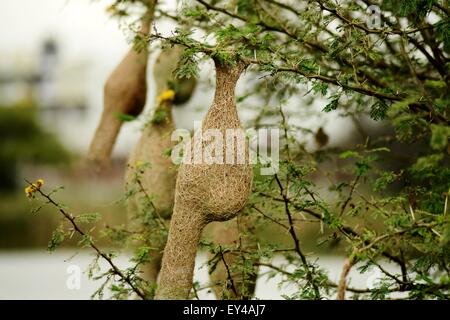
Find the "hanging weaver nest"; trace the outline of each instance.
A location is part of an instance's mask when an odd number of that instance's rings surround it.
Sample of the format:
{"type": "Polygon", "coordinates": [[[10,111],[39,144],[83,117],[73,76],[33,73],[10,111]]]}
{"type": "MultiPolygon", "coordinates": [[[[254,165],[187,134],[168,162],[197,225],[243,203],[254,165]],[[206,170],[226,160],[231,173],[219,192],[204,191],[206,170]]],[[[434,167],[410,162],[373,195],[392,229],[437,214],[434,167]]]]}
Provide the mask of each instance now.
{"type": "MultiPolygon", "coordinates": [[[[245,147],[243,162],[239,164],[236,157],[234,163],[216,163],[208,164],[203,161],[196,163],[185,158],[179,169],[176,186],[174,211],[171,223],[168,240],[164,253],[162,264],[160,284],[156,295],[156,299],[183,299],[187,298],[192,285],[193,272],[198,243],[203,229],[211,221],[224,221],[233,218],[245,205],[250,193],[252,180],[252,168],[249,161],[248,148],[245,147]]],[[[233,129],[241,134],[241,140],[245,138],[238,116],[235,103],[235,88],[238,80],[246,65],[239,61],[232,65],[223,65],[215,59],[216,75],[216,88],[214,100],[202,123],[201,133],[211,129],[217,130],[222,137],[223,141],[222,155],[226,155],[227,149],[233,150],[233,155],[238,155],[238,147],[239,141],[227,140],[226,135],[227,129],[233,129]]],[[[194,158],[204,152],[212,152],[209,141],[202,140],[200,144],[196,142],[197,131],[191,141],[192,150],[188,150],[194,158]]],[[[248,142],[244,141],[244,147],[248,142]]]]}
{"type": "MultiPolygon", "coordinates": [[[[107,80],[104,87],[104,103],[103,110],[100,121],[90,145],[87,158],[90,165],[96,171],[100,171],[108,164],[112,151],[114,145],[122,124],[121,115],[138,116],[142,111],[146,103],[147,83],[146,78],[148,58],[148,47],[144,46],[139,52],[134,47],[130,49],[123,59],[111,74],[107,80]]],[[[140,34],[144,36],[148,35],[153,18],[156,1],[149,1],[148,9],[142,20],[140,34]]]]}

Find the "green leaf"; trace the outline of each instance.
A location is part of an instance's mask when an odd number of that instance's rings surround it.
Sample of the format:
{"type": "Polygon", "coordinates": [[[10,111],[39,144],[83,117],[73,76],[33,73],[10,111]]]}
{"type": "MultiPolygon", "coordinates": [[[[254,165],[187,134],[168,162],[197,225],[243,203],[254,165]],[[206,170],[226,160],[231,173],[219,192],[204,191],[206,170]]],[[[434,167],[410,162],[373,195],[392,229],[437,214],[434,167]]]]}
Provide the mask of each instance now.
{"type": "Polygon", "coordinates": [[[164,150],[164,155],[170,157],[172,153],[172,148],[168,148],[164,150]]]}
{"type": "Polygon", "coordinates": [[[156,110],[151,120],[151,122],[155,124],[163,122],[167,117],[168,115],[167,111],[163,109],[160,109],[156,110]]]}
{"type": "Polygon", "coordinates": [[[100,214],[96,212],[91,212],[93,213],[84,213],[77,216],[76,219],[78,221],[81,223],[91,223],[95,222],[99,220],[101,216],[100,214]]]}
{"type": "Polygon", "coordinates": [[[398,175],[393,172],[383,172],[379,178],[375,180],[373,187],[373,190],[377,192],[382,190],[386,189],[388,185],[392,184],[398,177],[400,175],[398,175]]]}
{"type": "Polygon", "coordinates": [[[435,169],[437,169],[441,160],[443,159],[443,154],[431,154],[433,155],[429,155],[418,158],[416,162],[411,168],[412,171],[418,173],[435,169]]]}
{"type": "Polygon", "coordinates": [[[372,105],[369,114],[372,119],[377,121],[385,119],[387,116],[387,112],[389,108],[389,107],[383,100],[379,100],[374,104],[372,105]]]}
{"type": "Polygon", "coordinates": [[[198,64],[198,60],[195,55],[197,54],[197,50],[194,48],[185,49],[182,56],[180,59],[179,64],[175,72],[175,77],[179,79],[184,78],[190,79],[191,77],[196,78],[198,77],[199,69],[198,64]]]}
{"type": "Polygon", "coordinates": [[[420,97],[413,96],[400,101],[393,104],[391,106],[387,112],[388,117],[394,117],[402,113],[408,112],[409,110],[409,105],[418,101],[420,97]]]}
{"type": "Polygon", "coordinates": [[[205,11],[198,8],[187,8],[181,13],[186,17],[194,18],[199,20],[207,15],[205,11]]]}
{"type": "Polygon", "coordinates": [[[87,247],[91,245],[93,241],[93,240],[91,236],[87,234],[86,234],[84,235],[83,235],[81,239],[78,243],[81,247],[87,247]]]}
{"type": "Polygon", "coordinates": [[[444,81],[438,80],[426,80],[424,84],[425,84],[426,87],[440,89],[445,89],[446,87],[446,83],[444,81]]]}
{"type": "Polygon", "coordinates": [[[355,163],[356,167],[356,175],[359,176],[364,176],[371,168],[371,167],[368,162],[369,161],[363,160],[359,161],[358,161],[355,163]]]}
{"type": "Polygon", "coordinates": [[[348,151],[345,151],[341,153],[340,153],[339,157],[342,159],[346,159],[354,157],[357,158],[355,157],[360,157],[359,153],[355,151],[350,150],[346,150],[348,151]]]}
{"type": "Polygon", "coordinates": [[[329,112],[333,110],[336,110],[339,104],[339,100],[341,96],[340,92],[339,94],[331,95],[329,103],[324,107],[322,111],[327,112],[329,112]]]}
{"type": "Polygon", "coordinates": [[[324,97],[327,94],[328,90],[328,84],[322,81],[316,80],[313,84],[313,91],[316,92],[320,92],[324,97]]]}
{"type": "Polygon", "coordinates": [[[130,115],[120,112],[114,112],[114,114],[117,118],[123,122],[128,122],[136,120],[138,118],[135,116],[130,115]]]}
{"type": "Polygon", "coordinates": [[[445,18],[439,21],[435,24],[437,37],[438,40],[443,42],[444,46],[443,45],[444,50],[448,53],[450,52],[450,19],[447,15],[447,18],[445,18]]]}
{"type": "Polygon", "coordinates": [[[449,137],[450,137],[450,126],[432,124],[431,127],[431,131],[432,133],[430,142],[430,146],[435,150],[441,150],[445,148],[447,146],[449,137]]]}
{"type": "Polygon", "coordinates": [[[48,244],[47,249],[47,250],[51,252],[55,250],[64,240],[65,238],[65,234],[64,229],[62,225],[59,225],[52,234],[52,236],[48,244]]]}
{"type": "Polygon", "coordinates": [[[136,249],[135,254],[132,260],[133,261],[139,264],[146,263],[144,262],[149,262],[151,259],[150,252],[151,254],[152,250],[150,247],[146,246],[141,246],[136,249]]]}

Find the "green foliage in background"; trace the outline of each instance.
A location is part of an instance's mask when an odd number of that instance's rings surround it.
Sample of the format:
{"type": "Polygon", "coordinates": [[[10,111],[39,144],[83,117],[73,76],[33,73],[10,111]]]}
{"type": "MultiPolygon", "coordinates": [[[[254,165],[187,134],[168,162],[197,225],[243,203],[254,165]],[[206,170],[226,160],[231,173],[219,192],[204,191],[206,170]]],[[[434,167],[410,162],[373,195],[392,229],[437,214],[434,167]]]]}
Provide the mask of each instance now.
{"type": "Polygon", "coordinates": [[[0,134],[1,138],[0,147],[0,189],[3,191],[13,190],[18,186],[23,184],[22,181],[16,181],[17,175],[18,164],[24,162],[39,164],[55,164],[69,161],[70,156],[55,136],[40,126],[37,119],[36,109],[31,106],[12,107],[0,106],[0,134]]]}

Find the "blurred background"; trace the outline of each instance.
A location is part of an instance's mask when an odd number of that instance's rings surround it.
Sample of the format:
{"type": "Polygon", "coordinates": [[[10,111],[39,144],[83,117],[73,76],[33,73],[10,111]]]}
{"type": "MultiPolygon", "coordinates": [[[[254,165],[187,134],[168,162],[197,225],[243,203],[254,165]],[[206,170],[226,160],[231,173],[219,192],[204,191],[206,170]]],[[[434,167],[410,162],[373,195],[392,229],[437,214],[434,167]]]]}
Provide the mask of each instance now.
{"type": "MultiPolygon", "coordinates": [[[[56,194],[57,199],[69,207],[72,212],[101,212],[103,223],[118,225],[125,222],[125,211],[121,199],[123,195],[123,176],[128,153],[138,138],[142,123],[138,121],[125,123],[115,147],[110,171],[95,179],[83,166],[83,160],[99,119],[102,106],[103,85],[107,77],[129,48],[130,39],[125,26],[108,14],[108,1],[74,0],[1,0],[0,5],[0,261],[0,299],[88,299],[98,285],[84,274],[81,289],[70,290],[66,284],[68,266],[75,264],[84,270],[92,259],[89,251],[77,251],[70,240],[64,249],[49,254],[46,250],[47,243],[60,218],[53,208],[45,207],[37,214],[31,213],[38,204],[26,198],[24,193],[25,179],[32,181],[43,178],[48,191],[61,185],[66,188],[56,194]]],[[[316,99],[310,107],[299,110],[298,106],[301,101],[290,101],[287,107],[294,106],[297,111],[291,119],[315,132],[321,127],[328,135],[328,146],[341,146],[359,139],[352,121],[339,117],[337,113],[319,114],[324,105],[316,99]]],[[[193,97],[184,107],[173,110],[177,127],[191,129],[195,120],[200,120],[212,98],[213,81],[210,64],[201,71],[199,84],[193,97]]],[[[279,288],[275,279],[259,279],[256,295],[260,298],[278,298],[290,288],[279,288]]],[[[331,278],[336,280],[344,258],[335,257],[323,260],[326,268],[330,270],[331,278]]],[[[154,100],[152,71],[148,68],[149,90],[145,115],[149,113],[154,100]]],[[[201,282],[207,282],[207,268],[200,269],[206,258],[199,254],[196,277],[201,282]]],[[[244,123],[255,115],[243,105],[239,110],[244,123]]],[[[169,32],[172,26],[169,22],[159,21],[158,32],[169,32]]],[[[162,7],[175,8],[176,4],[175,0],[163,2],[162,7]]],[[[118,265],[127,266],[127,255],[118,258],[118,265]]],[[[366,119],[365,128],[370,131],[376,127],[366,119]]],[[[308,148],[315,148],[314,140],[305,142],[308,148]]],[[[363,277],[353,276],[356,280],[365,281],[363,277]]],[[[157,56],[152,53],[151,61],[157,56]]],[[[204,297],[213,297],[205,293],[204,297]]]]}

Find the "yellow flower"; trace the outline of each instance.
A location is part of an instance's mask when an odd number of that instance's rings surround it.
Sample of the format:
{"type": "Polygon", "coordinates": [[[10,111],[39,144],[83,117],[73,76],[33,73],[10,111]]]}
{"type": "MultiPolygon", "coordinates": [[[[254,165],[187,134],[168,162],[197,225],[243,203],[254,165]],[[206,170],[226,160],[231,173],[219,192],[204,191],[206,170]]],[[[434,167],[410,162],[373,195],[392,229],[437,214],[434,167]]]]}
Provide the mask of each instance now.
{"type": "Polygon", "coordinates": [[[135,167],[138,168],[142,166],[142,164],[143,164],[141,160],[137,160],[135,163],[135,167]]]}
{"type": "Polygon", "coordinates": [[[174,100],[175,94],[175,92],[174,91],[169,89],[163,92],[159,95],[157,99],[159,104],[160,103],[166,101],[170,101],[174,100]]]}
{"type": "Polygon", "coordinates": [[[27,186],[24,190],[25,193],[28,198],[33,198],[35,192],[39,189],[44,185],[44,180],[42,179],[38,179],[37,181],[29,186],[27,186]]]}
{"type": "Polygon", "coordinates": [[[38,179],[35,183],[38,188],[39,188],[44,185],[44,180],[42,179],[38,179]]]}
{"type": "Polygon", "coordinates": [[[28,198],[32,198],[34,193],[36,190],[34,186],[30,186],[26,187],[24,191],[25,191],[25,193],[28,198]]]}

